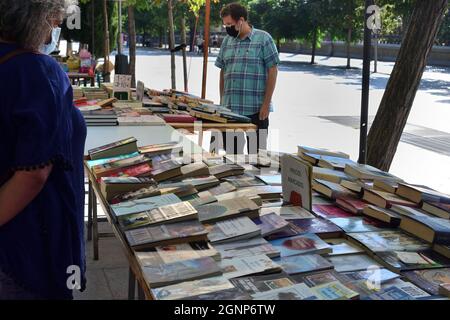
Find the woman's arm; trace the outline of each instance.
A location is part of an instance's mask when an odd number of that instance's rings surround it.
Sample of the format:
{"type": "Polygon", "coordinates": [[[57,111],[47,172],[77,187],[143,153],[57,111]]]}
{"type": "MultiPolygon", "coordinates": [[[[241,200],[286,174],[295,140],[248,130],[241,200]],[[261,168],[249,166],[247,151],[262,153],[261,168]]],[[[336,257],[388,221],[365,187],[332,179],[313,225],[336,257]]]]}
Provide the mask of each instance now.
{"type": "Polygon", "coordinates": [[[6,224],[18,215],[42,190],[50,174],[53,167],[52,164],[42,169],[31,171],[17,171],[0,189],[0,227],[6,224]]]}

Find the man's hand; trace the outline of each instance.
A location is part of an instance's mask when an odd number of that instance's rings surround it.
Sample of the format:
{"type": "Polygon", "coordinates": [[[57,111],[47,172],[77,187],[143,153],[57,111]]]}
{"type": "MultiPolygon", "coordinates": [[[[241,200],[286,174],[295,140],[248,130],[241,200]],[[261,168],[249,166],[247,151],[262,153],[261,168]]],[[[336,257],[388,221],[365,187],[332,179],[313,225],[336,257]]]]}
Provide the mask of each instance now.
{"type": "Polygon", "coordinates": [[[262,121],[266,120],[269,117],[270,113],[270,105],[263,105],[260,110],[259,116],[259,120],[262,121]]]}

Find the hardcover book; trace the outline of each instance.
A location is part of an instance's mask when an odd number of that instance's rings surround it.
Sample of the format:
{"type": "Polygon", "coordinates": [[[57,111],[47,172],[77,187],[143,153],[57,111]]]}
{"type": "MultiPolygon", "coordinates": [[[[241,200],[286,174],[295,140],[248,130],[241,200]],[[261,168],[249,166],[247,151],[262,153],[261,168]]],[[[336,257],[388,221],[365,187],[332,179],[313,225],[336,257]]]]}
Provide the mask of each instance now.
{"type": "Polygon", "coordinates": [[[450,245],[450,220],[435,217],[427,216],[412,215],[410,216],[403,216],[400,224],[400,228],[405,231],[414,235],[430,243],[433,243],[446,245],[450,245]]]}
{"type": "Polygon", "coordinates": [[[109,158],[121,155],[133,153],[138,152],[137,141],[133,136],[129,138],[125,139],[115,142],[96,148],[89,150],[88,153],[91,160],[95,160],[105,158],[109,158]]]}
{"type": "Polygon", "coordinates": [[[387,180],[402,181],[400,178],[371,166],[362,164],[346,164],[344,172],[349,175],[359,179],[374,180],[387,180]]]}
{"type": "Polygon", "coordinates": [[[447,195],[434,190],[427,187],[423,186],[412,185],[404,183],[400,183],[397,190],[398,195],[407,199],[415,203],[426,202],[433,202],[446,204],[450,204],[450,195],[447,195]]]}
{"type": "Polygon", "coordinates": [[[416,207],[417,204],[402,198],[397,195],[382,191],[371,189],[373,190],[365,190],[364,192],[363,199],[371,204],[384,208],[390,208],[394,205],[399,205],[412,207],[416,207]]]}
{"type": "Polygon", "coordinates": [[[423,210],[438,217],[446,219],[450,219],[450,204],[444,204],[436,202],[424,202],[422,205],[422,210],[423,210]]]}
{"type": "Polygon", "coordinates": [[[362,214],[364,209],[369,205],[368,203],[357,198],[352,196],[348,197],[338,197],[336,200],[336,204],[343,209],[350,212],[351,213],[356,215],[360,215],[362,214]]]}
{"type": "Polygon", "coordinates": [[[331,199],[334,199],[342,197],[351,197],[355,195],[353,192],[344,187],[339,184],[327,181],[326,180],[314,179],[312,183],[312,188],[319,193],[331,199]]]}

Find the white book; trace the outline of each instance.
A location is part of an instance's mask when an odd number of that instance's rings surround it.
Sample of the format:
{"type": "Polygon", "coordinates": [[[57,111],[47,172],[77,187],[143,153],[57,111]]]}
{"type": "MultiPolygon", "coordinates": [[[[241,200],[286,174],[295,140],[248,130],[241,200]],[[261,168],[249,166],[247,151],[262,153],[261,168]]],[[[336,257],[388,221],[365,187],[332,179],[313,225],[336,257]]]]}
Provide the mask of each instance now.
{"type": "Polygon", "coordinates": [[[239,218],[231,219],[219,222],[213,225],[210,225],[206,227],[209,231],[208,239],[213,243],[217,243],[229,241],[233,241],[247,239],[255,237],[261,234],[261,229],[252,221],[247,217],[241,217],[239,218]]]}
{"type": "Polygon", "coordinates": [[[111,210],[116,217],[117,217],[129,214],[142,212],[154,209],[163,206],[178,203],[182,201],[174,194],[164,194],[164,195],[146,198],[139,199],[123,202],[117,204],[111,205],[111,210]]]}
{"type": "Polygon", "coordinates": [[[224,277],[220,276],[199,280],[185,282],[173,285],[163,287],[151,290],[156,300],[173,300],[180,299],[192,296],[200,295],[234,288],[234,287],[230,281],[224,277]]]}
{"type": "Polygon", "coordinates": [[[255,256],[251,256],[239,258],[227,259],[223,260],[218,263],[222,271],[225,278],[230,279],[245,276],[277,270],[280,269],[280,266],[274,262],[268,257],[265,255],[259,255],[255,256]]]}

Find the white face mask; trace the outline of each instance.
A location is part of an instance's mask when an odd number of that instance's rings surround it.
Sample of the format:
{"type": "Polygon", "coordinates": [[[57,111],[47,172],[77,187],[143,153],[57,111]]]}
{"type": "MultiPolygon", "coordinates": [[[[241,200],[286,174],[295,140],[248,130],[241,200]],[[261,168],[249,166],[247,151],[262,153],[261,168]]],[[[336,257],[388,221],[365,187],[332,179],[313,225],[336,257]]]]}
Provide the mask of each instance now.
{"type": "Polygon", "coordinates": [[[40,52],[47,55],[50,55],[57,47],[61,32],[61,28],[59,27],[55,27],[57,28],[52,28],[52,38],[50,43],[42,45],[40,49],[40,52]]]}

